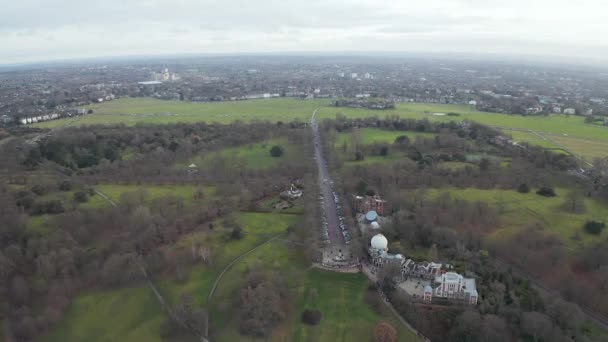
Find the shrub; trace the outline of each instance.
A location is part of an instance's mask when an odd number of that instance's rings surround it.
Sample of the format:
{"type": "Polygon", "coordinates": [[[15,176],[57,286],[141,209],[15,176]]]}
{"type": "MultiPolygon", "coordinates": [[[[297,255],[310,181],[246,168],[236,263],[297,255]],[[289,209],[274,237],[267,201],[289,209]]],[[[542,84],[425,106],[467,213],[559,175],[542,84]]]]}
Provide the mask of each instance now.
{"type": "Polygon", "coordinates": [[[523,183],[518,186],[517,191],[521,193],[528,193],[530,192],[530,188],[529,187],[526,183],[523,183]]]}
{"type": "Polygon", "coordinates": [[[302,314],[301,319],[303,323],[311,325],[316,325],[320,322],[322,315],[320,311],[318,310],[312,310],[306,309],[302,314]]]}
{"type": "Polygon", "coordinates": [[[379,152],[380,156],[387,156],[388,154],[389,149],[388,146],[383,146],[381,147],[379,152]]]}
{"type": "Polygon", "coordinates": [[[231,239],[236,240],[238,240],[242,238],[243,236],[243,231],[241,227],[239,226],[235,226],[232,230],[231,234],[230,235],[231,239]]]}
{"type": "Polygon", "coordinates": [[[59,190],[62,191],[68,191],[72,190],[72,184],[70,180],[64,180],[60,182],[59,186],[59,190]]]}
{"type": "Polygon", "coordinates": [[[539,195],[546,197],[555,197],[556,195],[556,194],[553,188],[549,187],[541,187],[536,193],[539,195]]]}
{"type": "Polygon", "coordinates": [[[395,328],[387,322],[381,322],[376,325],[374,332],[374,342],[392,342],[396,341],[397,335],[395,328]]]}
{"type": "Polygon", "coordinates": [[[591,221],[587,221],[584,225],[584,227],[585,231],[591,234],[598,235],[599,235],[606,226],[607,225],[603,222],[591,221]]]}
{"type": "Polygon", "coordinates": [[[270,155],[273,157],[281,157],[284,153],[284,151],[282,147],[277,145],[275,145],[271,147],[270,151],[270,155]]]}
{"type": "Polygon", "coordinates": [[[406,135],[402,135],[397,137],[396,138],[394,142],[397,144],[408,145],[410,141],[409,137],[406,135]]]}
{"type": "Polygon", "coordinates": [[[355,156],[355,160],[358,161],[364,160],[364,155],[362,151],[358,150],[357,152],[356,150],[355,156]]]}
{"type": "Polygon", "coordinates": [[[80,203],[84,203],[88,201],[89,197],[89,196],[86,192],[82,191],[78,191],[74,193],[73,197],[75,202],[80,203]]]}

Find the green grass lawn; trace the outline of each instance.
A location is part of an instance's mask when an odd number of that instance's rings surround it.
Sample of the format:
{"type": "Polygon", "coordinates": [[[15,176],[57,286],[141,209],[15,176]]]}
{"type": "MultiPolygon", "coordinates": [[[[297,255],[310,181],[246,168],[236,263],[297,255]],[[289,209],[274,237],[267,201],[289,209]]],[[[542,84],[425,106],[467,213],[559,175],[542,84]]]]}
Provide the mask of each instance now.
{"type": "Polygon", "coordinates": [[[551,139],[576,154],[583,157],[588,161],[592,162],[594,158],[604,158],[608,157],[608,140],[606,141],[591,140],[572,137],[558,136],[552,136],[551,139]]]}
{"type": "Polygon", "coordinates": [[[449,105],[414,103],[397,103],[395,110],[374,110],[330,107],[322,107],[318,113],[319,117],[334,118],[337,112],[349,117],[365,117],[374,116],[383,117],[395,115],[408,118],[419,119],[425,118],[438,121],[450,121],[469,120],[478,122],[485,125],[504,128],[529,129],[545,133],[551,133],[555,135],[568,134],[569,136],[592,139],[608,140],[608,128],[595,125],[585,124],[583,117],[559,115],[543,116],[524,116],[482,112],[476,111],[473,107],[465,105],[449,105]],[[459,113],[459,116],[435,116],[431,114],[439,112],[443,113],[452,112],[459,113]]]}
{"type": "Polygon", "coordinates": [[[450,161],[446,162],[440,162],[437,166],[453,170],[458,170],[466,168],[468,166],[474,169],[478,168],[478,165],[472,163],[464,162],[453,161],[450,161]]]}
{"type": "Polygon", "coordinates": [[[298,311],[294,318],[294,326],[289,341],[344,341],[367,341],[372,340],[373,330],[377,323],[384,320],[389,322],[397,329],[399,341],[420,341],[417,337],[398,322],[397,318],[387,311],[380,314],[376,312],[364,302],[363,297],[369,285],[364,275],[360,274],[344,274],[312,269],[305,273],[303,283],[299,289],[298,311]],[[321,310],[322,318],[318,326],[311,327],[300,322],[299,315],[306,308],[321,310]],[[313,288],[317,289],[319,296],[314,301],[307,298],[309,290],[313,288]]]}
{"type": "Polygon", "coordinates": [[[73,300],[67,313],[62,322],[41,340],[45,341],[158,341],[162,341],[159,334],[160,325],[165,316],[153,292],[146,285],[107,291],[98,291],[81,294],[73,300]]]}
{"type": "Polygon", "coordinates": [[[396,151],[390,147],[387,156],[379,156],[365,155],[363,160],[358,161],[354,160],[354,155],[347,155],[344,151],[344,147],[351,144],[351,136],[354,134],[359,136],[360,143],[364,145],[370,145],[374,143],[385,143],[391,145],[398,136],[407,135],[412,142],[418,137],[430,138],[435,137],[435,134],[430,133],[407,131],[400,131],[384,130],[376,128],[363,128],[352,131],[338,134],[337,138],[334,145],[336,152],[342,156],[346,166],[366,165],[377,164],[389,164],[405,159],[404,153],[396,151]]]}
{"type": "Polygon", "coordinates": [[[301,148],[298,146],[289,142],[286,138],[275,138],[262,142],[249,144],[241,146],[226,148],[216,152],[213,152],[198,156],[186,164],[179,164],[175,167],[186,169],[191,162],[198,166],[202,166],[209,163],[212,163],[214,159],[218,157],[231,158],[244,161],[248,167],[256,169],[268,168],[280,165],[281,163],[299,161],[302,159],[301,148]],[[273,145],[278,145],[282,147],[285,153],[280,157],[271,157],[270,150],[273,145]]]}
{"type": "Polygon", "coordinates": [[[287,228],[296,221],[297,217],[293,215],[287,215],[260,213],[240,213],[237,221],[242,226],[244,234],[243,238],[239,240],[231,240],[228,236],[230,232],[218,225],[210,232],[200,232],[191,234],[181,239],[175,246],[176,250],[189,251],[193,243],[200,243],[211,248],[212,252],[212,266],[197,266],[192,269],[185,282],[177,283],[171,280],[162,280],[159,284],[164,293],[173,300],[178,300],[181,294],[188,292],[192,294],[198,305],[206,305],[207,296],[216,277],[227,264],[238,256],[274,236],[286,232],[287,228]]]}
{"type": "Polygon", "coordinates": [[[408,131],[402,131],[386,130],[375,128],[361,128],[350,132],[340,133],[336,141],[335,146],[338,148],[345,144],[350,144],[350,136],[353,134],[359,134],[361,143],[365,145],[369,145],[375,143],[383,143],[392,144],[397,137],[404,135],[408,137],[413,142],[417,137],[434,138],[436,134],[422,132],[408,131]]]}
{"type": "Polygon", "coordinates": [[[159,124],[182,122],[198,122],[203,121],[208,122],[229,123],[237,120],[248,121],[257,120],[282,121],[287,122],[297,118],[303,121],[309,119],[315,108],[322,105],[327,105],[331,100],[266,99],[260,100],[205,103],[197,103],[181,101],[172,101],[149,98],[126,98],[87,106],[87,109],[93,109],[94,114],[75,118],[61,119],[37,124],[34,126],[52,128],[67,125],[72,126],[76,125],[109,124],[124,123],[130,125],[140,122],[159,124]]]}
{"type": "Polygon", "coordinates": [[[243,259],[225,275],[216,293],[212,307],[213,332],[212,339],[219,342],[247,341],[348,341],[371,340],[375,324],[382,320],[390,322],[398,331],[399,341],[418,341],[419,339],[399,323],[396,317],[387,310],[380,313],[374,311],[363,300],[363,296],[369,284],[366,278],[361,274],[344,274],[310,269],[296,248],[285,241],[275,241],[243,259]],[[238,309],[238,293],[242,279],[246,274],[246,269],[261,265],[267,269],[273,269],[285,275],[292,298],[287,318],[274,330],[272,335],[266,339],[254,339],[240,335],[236,313],[238,309]],[[319,309],[322,313],[321,323],[317,326],[311,327],[301,323],[300,318],[301,312],[306,308],[319,309]],[[308,295],[311,288],[316,288],[319,295],[315,301],[309,300],[308,295]]]}
{"type": "Polygon", "coordinates": [[[515,131],[510,131],[506,130],[504,134],[511,135],[514,141],[519,142],[525,142],[531,144],[529,145],[534,145],[546,148],[558,148],[558,146],[546,139],[544,139],[537,135],[531,132],[515,131]]]}
{"type": "Polygon", "coordinates": [[[489,239],[499,239],[510,236],[514,233],[534,222],[543,222],[546,231],[556,235],[570,248],[577,249],[592,245],[608,237],[608,230],[597,236],[587,234],[582,228],[587,219],[602,221],[608,221],[608,206],[602,202],[585,198],[586,214],[574,214],[563,211],[561,207],[568,190],[563,188],[556,188],[557,197],[543,197],[536,194],[536,189],[525,195],[513,190],[503,190],[497,189],[485,190],[472,188],[460,189],[448,188],[450,189],[430,189],[426,194],[431,198],[436,197],[438,194],[448,192],[453,199],[458,198],[473,202],[479,201],[493,206],[502,211],[500,227],[491,233],[489,239]],[[580,241],[574,241],[571,237],[578,231],[581,237],[580,241]]]}
{"type": "MultiPolygon", "coordinates": [[[[177,197],[183,199],[185,204],[191,204],[194,200],[194,196],[197,190],[197,187],[176,185],[127,185],[104,184],[95,186],[96,189],[104,194],[114,201],[118,203],[123,193],[141,191],[145,191],[146,196],[145,199],[146,204],[149,204],[153,201],[165,197],[177,197]]],[[[99,205],[107,205],[107,202],[99,196],[95,195],[91,197],[87,206],[92,207],[99,205]]],[[[203,187],[204,193],[203,200],[213,194],[213,188],[209,187],[203,187]]]]}

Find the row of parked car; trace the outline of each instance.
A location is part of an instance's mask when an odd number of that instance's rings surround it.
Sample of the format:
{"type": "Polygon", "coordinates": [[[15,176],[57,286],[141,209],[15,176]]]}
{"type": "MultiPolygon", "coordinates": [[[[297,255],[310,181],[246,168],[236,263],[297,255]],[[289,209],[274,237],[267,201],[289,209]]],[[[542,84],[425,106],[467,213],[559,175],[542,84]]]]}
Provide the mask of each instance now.
{"type": "Polygon", "coordinates": [[[335,203],[338,216],[339,226],[340,228],[346,244],[349,244],[351,239],[349,234],[342,208],[340,204],[339,197],[334,188],[333,187],[333,183],[331,184],[332,190],[332,194],[335,203]]]}
{"type": "MultiPolygon", "coordinates": [[[[329,237],[328,224],[327,219],[324,214],[322,217],[322,242],[326,244],[330,243],[329,237]]],[[[322,209],[324,208],[324,198],[322,194],[319,197],[320,204],[322,209]]]]}

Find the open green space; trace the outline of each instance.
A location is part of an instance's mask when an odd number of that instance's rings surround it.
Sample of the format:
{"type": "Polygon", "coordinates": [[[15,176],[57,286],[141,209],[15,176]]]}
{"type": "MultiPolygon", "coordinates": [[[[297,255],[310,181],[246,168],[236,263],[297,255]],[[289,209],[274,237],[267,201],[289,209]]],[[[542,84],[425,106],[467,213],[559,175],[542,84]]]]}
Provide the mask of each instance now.
{"type": "Polygon", "coordinates": [[[501,225],[489,235],[489,239],[500,239],[511,235],[535,222],[541,222],[548,233],[554,234],[560,238],[567,247],[574,249],[582,248],[596,243],[608,237],[608,232],[604,231],[599,235],[590,235],[583,230],[584,223],[589,219],[608,222],[608,204],[588,198],[584,199],[586,213],[576,214],[564,211],[561,207],[569,190],[564,188],[555,188],[556,197],[544,197],[536,194],[534,188],[529,194],[523,194],[514,190],[469,188],[463,189],[448,188],[446,189],[429,189],[426,194],[430,198],[435,198],[443,193],[449,193],[452,199],[461,199],[472,202],[481,202],[492,206],[498,209],[501,217],[501,225]],[[580,237],[578,241],[571,238],[575,233],[579,233],[580,237]]]}
{"type": "MultiPolygon", "coordinates": [[[[560,140],[567,137],[571,139],[560,142],[563,146],[588,159],[598,156],[603,157],[608,156],[608,128],[598,125],[586,124],[583,117],[555,114],[547,116],[527,116],[480,112],[468,105],[454,105],[411,103],[397,103],[395,109],[387,110],[360,109],[329,106],[331,100],[264,99],[260,100],[201,103],[162,100],[150,98],[125,98],[86,107],[94,110],[94,114],[78,117],[51,121],[35,124],[36,127],[56,128],[54,127],[95,124],[114,124],[121,123],[132,125],[139,122],[161,124],[181,122],[207,122],[230,123],[238,120],[242,121],[263,120],[276,121],[307,120],[315,108],[320,107],[317,118],[335,118],[337,113],[350,117],[377,117],[398,116],[406,118],[446,121],[472,120],[489,126],[505,129],[505,133],[513,135],[516,141],[526,141],[540,146],[554,148],[555,144],[541,138],[530,132],[517,132],[510,130],[533,130],[543,134],[548,134],[560,140]],[[457,112],[458,116],[437,115],[457,112]],[[585,139],[585,141],[578,141],[571,138],[585,139]]],[[[364,142],[378,140],[391,143],[395,136],[377,137],[376,133],[365,132],[362,136],[364,142]]]]}
{"type": "Polygon", "coordinates": [[[182,293],[190,292],[198,305],[206,305],[207,296],[213,283],[223,268],[235,258],[276,235],[285,233],[288,227],[296,221],[297,217],[293,215],[287,215],[260,213],[240,213],[237,221],[243,229],[243,237],[237,241],[229,238],[230,231],[226,230],[220,225],[216,225],[212,231],[197,232],[186,236],[176,243],[174,250],[188,253],[193,245],[202,245],[211,249],[211,262],[210,266],[202,265],[194,267],[188,275],[186,281],[177,283],[172,280],[160,280],[159,285],[165,295],[172,300],[177,301],[182,293]]]}
{"type": "Polygon", "coordinates": [[[505,134],[511,135],[514,141],[519,143],[520,142],[524,142],[529,144],[538,146],[546,148],[558,148],[558,146],[553,143],[549,140],[545,138],[543,138],[537,134],[531,132],[519,131],[505,131],[505,134]]]}
{"type": "Polygon", "coordinates": [[[386,130],[375,128],[362,128],[348,132],[340,133],[336,141],[335,146],[339,148],[344,144],[351,144],[351,136],[354,134],[360,136],[360,143],[364,145],[369,145],[375,143],[381,143],[392,144],[397,137],[405,135],[413,142],[417,137],[430,138],[434,138],[436,134],[422,132],[386,130]]]}
{"type": "Polygon", "coordinates": [[[285,121],[291,121],[297,118],[303,121],[309,119],[315,108],[322,105],[327,105],[331,100],[266,99],[245,101],[235,101],[204,103],[195,103],[191,102],[162,100],[150,98],[124,98],[85,107],[94,110],[93,114],[80,117],[63,119],[36,124],[36,127],[43,127],[52,128],[67,125],[115,124],[122,123],[129,125],[133,125],[140,122],[145,123],[164,124],[182,122],[188,123],[204,121],[210,123],[216,122],[221,123],[228,123],[240,120],[245,122],[254,120],[285,121]]]}
{"type": "Polygon", "coordinates": [[[400,131],[386,130],[375,128],[363,128],[338,134],[334,145],[336,152],[340,154],[347,166],[379,164],[388,164],[400,161],[406,157],[404,153],[396,151],[390,147],[387,156],[381,156],[365,155],[363,160],[358,161],[354,160],[354,155],[347,155],[345,149],[349,148],[353,141],[363,145],[370,145],[376,143],[382,143],[391,145],[397,137],[405,135],[412,141],[419,137],[424,138],[434,138],[435,134],[430,133],[407,131],[400,131]]]}
{"type": "Polygon", "coordinates": [[[419,341],[419,338],[401,324],[389,310],[382,310],[381,314],[376,312],[364,302],[363,298],[369,283],[363,274],[344,274],[312,269],[305,273],[303,284],[299,289],[300,297],[298,304],[299,310],[290,341],[365,341],[372,340],[373,330],[377,323],[384,320],[389,322],[397,331],[399,341],[419,341]],[[299,313],[307,308],[321,310],[322,316],[320,324],[313,327],[301,323],[299,319],[299,313]],[[311,288],[317,289],[319,295],[316,300],[310,300],[307,296],[311,288]]]}
{"type": "Polygon", "coordinates": [[[594,158],[604,158],[608,157],[608,141],[591,140],[572,137],[558,136],[552,136],[550,139],[569,150],[576,155],[584,157],[588,161],[592,162],[594,158]]]}
{"type": "Polygon", "coordinates": [[[145,284],[138,287],[132,287],[106,291],[99,291],[80,294],[71,303],[66,316],[61,323],[41,340],[45,341],[158,341],[162,341],[159,332],[161,323],[164,319],[165,315],[154,294],[145,284]]]}
{"type": "Polygon", "coordinates": [[[221,157],[229,159],[243,160],[249,168],[259,169],[273,167],[285,162],[292,162],[301,160],[301,151],[300,147],[290,142],[285,138],[275,138],[262,142],[249,144],[236,147],[225,148],[221,150],[194,157],[188,164],[178,164],[176,167],[186,169],[191,162],[198,166],[202,166],[213,162],[216,158],[221,157]],[[284,152],[282,156],[273,158],[270,154],[270,148],[275,145],[281,146],[284,152]]]}
{"type": "MultiPolygon", "coordinates": [[[[154,200],[166,197],[174,197],[182,199],[187,204],[193,203],[198,187],[183,185],[127,185],[105,184],[95,186],[95,188],[117,203],[119,203],[123,193],[135,192],[142,191],[145,195],[144,201],[148,204],[154,201],[154,200]]],[[[105,202],[107,204],[100,196],[94,195],[89,201],[96,199],[89,206],[101,205],[105,202]]],[[[213,187],[202,187],[203,191],[203,199],[213,194],[213,187]]]]}
{"type": "Polygon", "coordinates": [[[567,134],[571,136],[590,139],[608,140],[608,128],[595,125],[585,124],[583,117],[561,115],[557,114],[548,116],[531,116],[511,115],[476,111],[472,106],[413,103],[397,103],[395,109],[380,111],[376,110],[329,107],[322,107],[318,113],[319,117],[334,118],[336,114],[340,113],[348,117],[368,117],[372,116],[385,117],[394,115],[407,118],[420,119],[426,118],[430,120],[445,121],[452,121],[469,120],[478,122],[485,125],[501,128],[511,128],[537,131],[543,133],[551,133],[555,135],[567,134]],[[459,116],[437,116],[432,113],[451,113],[459,113],[459,116]]]}
{"type": "Polygon", "coordinates": [[[418,341],[419,339],[400,323],[396,317],[387,309],[380,313],[376,312],[364,302],[363,297],[369,285],[367,279],[361,274],[349,274],[330,272],[309,268],[300,253],[288,242],[279,239],[243,259],[225,275],[216,293],[212,307],[212,318],[215,329],[212,333],[213,340],[222,342],[239,341],[346,341],[371,340],[375,325],[382,320],[388,321],[397,329],[399,341],[418,341]],[[267,269],[275,270],[286,276],[292,298],[287,317],[275,330],[268,339],[253,339],[238,334],[238,321],[235,314],[238,309],[238,293],[241,281],[247,270],[261,265],[267,269]],[[304,309],[316,309],[321,311],[322,317],[319,325],[312,327],[301,322],[300,315],[304,309]],[[309,292],[314,288],[318,293],[318,297],[314,299],[309,298],[309,292]]]}

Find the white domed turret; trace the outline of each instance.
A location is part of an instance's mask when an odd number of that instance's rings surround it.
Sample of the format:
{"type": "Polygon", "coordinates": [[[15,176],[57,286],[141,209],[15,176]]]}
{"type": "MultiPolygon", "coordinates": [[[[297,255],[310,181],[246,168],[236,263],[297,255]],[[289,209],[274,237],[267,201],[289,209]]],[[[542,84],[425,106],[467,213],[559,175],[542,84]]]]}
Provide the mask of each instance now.
{"type": "Polygon", "coordinates": [[[379,229],[380,227],[379,223],[376,221],[372,222],[371,221],[370,227],[373,229],[379,229]]]}
{"type": "Polygon", "coordinates": [[[371,240],[371,248],[378,250],[384,250],[384,251],[388,250],[388,241],[385,236],[381,234],[376,234],[378,235],[373,236],[371,240]]]}

